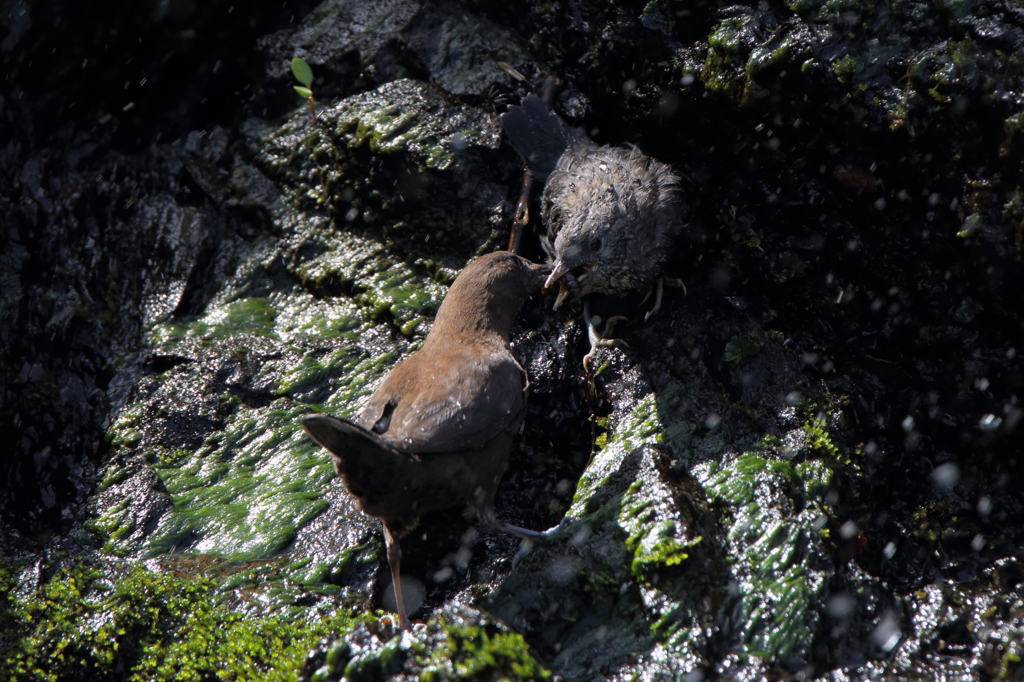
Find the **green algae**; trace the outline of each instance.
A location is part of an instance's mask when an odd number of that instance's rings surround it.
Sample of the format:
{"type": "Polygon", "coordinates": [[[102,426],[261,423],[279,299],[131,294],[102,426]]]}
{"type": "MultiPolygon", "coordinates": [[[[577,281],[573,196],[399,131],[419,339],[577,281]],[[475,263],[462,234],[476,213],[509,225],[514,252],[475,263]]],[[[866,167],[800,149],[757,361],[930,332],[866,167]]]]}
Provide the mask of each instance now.
{"type": "MultiPolygon", "coordinates": [[[[634,557],[630,567],[637,579],[646,584],[653,584],[653,579],[661,568],[677,566],[689,558],[694,547],[703,539],[699,536],[689,542],[681,542],[677,539],[679,535],[676,521],[664,520],[629,537],[626,544],[627,548],[632,552],[634,557]]],[[[635,514],[637,510],[630,510],[635,514]]]]}
{"type": "MultiPolygon", "coordinates": [[[[396,353],[385,353],[377,357],[363,357],[361,353],[342,347],[320,358],[310,355],[304,356],[299,363],[284,372],[277,388],[280,394],[293,395],[322,386],[324,382],[336,379],[345,379],[344,384],[337,389],[325,406],[351,417],[358,399],[370,393],[375,379],[382,377],[400,359],[396,353]]],[[[316,405],[309,408],[317,411],[316,405]]]]}
{"type": "Polygon", "coordinates": [[[743,43],[741,31],[749,20],[744,18],[722,21],[708,37],[708,52],[701,74],[705,87],[714,92],[718,92],[735,99],[742,98],[746,83],[737,80],[734,75],[735,71],[743,65],[743,43]]]}
{"type": "Polygon", "coordinates": [[[87,521],[85,526],[87,530],[104,539],[102,550],[109,555],[124,557],[131,553],[131,548],[127,543],[128,537],[134,529],[134,524],[129,513],[130,499],[124,498],[118,502],[106,508],[98,518],[87,521]]]}
{"type": "Polygon", "coordinates": [[[605,434],[602,447],[579,479],[569,515],[597,513],[601,507],[605,506],[607,493],[617,486],[612,482],[617,472],[615,467],[623,452],[635,451],[644,444],[662,442],[661,427],[657,417],[657,404],[653,395],[648,395],[637,404],[628,416],[624,418],[620,424],[616,425],[613,437],[609,439],[605,434]]]}
{"type": "Polygon", "coordinates": [[[302,431],[299,421],[306,408],[281,400],[265,410],[241,408],[215,440],[178,465],[156,468],[174,503],[147,542],[145,553],[150,556],[186,549],[240,559],[252,559],[270,556],[284,549],[293,541],[298,530],[329,506],[322,498],[334,474],[329,463],[302,431]]]}
{"type": "MultiPolygon", "coordinates": [[[[140,404],[122,412],[113,423],[108,432],[108,439],[112,449],[130,447],[140,442],[143,438],[143,434],[140,428],[143,420],[143,408],[140,404]]],[[[116,481],[118,475],[115,471],[109,478],[104,478],[99,487],[101,491],[116,481]]]]}
{"type": "Polygon", "coordinates": [[[265,298],[252,297],[233,301],[222,307],[213,309],[204,319],[197,322],[190,331],[195,336],[209,340],[226,338],[243,334],[270,337],[274,336],[274,323],[277,312],[265,298]]]}
{"type": "MultiPolygon", "coordinates": [[[[823,521],[829,511],[826,500],[834,478],[834,467],[851,465],[832,436],[821,410],[834,411],[843,401],[833,396],[824,396],[825,408],[805,400],[797,411],[805,421],[795,433],[809,459],[797,463],[777,459],[782,439],[768,434],[758,442],[758,450],[723,461],[705,460],[691,469],[709,499],[724,511],[725,541],[732,576],[727,601],[736,612],[734,636],[743,657],[781,662],[798,668],[806,661],[821,621],[826,587],[825,572],[831,547],[823,521]]],[[[624,574],[643,587],[644,618],[664,655],[684,660],[694,657],[705,641],[696,604],[710,593],[726,594],[714,572],[708,539],[686,527],[671,493],[646,461],[671,451],[677,461],[690,458],[696,429],[685,421],[662,427],[662,415],[673,414],[680,396],[679,387],[670,387],[660,394],[647,396],[617,422],[581,479],[571,514],[593,528],[611,528],[624,535],[620,552],[607,559],[601,570],[615,577],[624,574]],[[624,462],[643,458],[631,479],[622,478],[624,462]]],[[[624,611],[609,620],[612,629],[623,627],[624,611]]],[[[716,438],[706,433],[697,447],[706,447],[716,438]]],[[[584,563],[578,570],[585,572],[592,567],[584,563]]]]}
{"type": "Polygon", "coordinates": [[[825,577],[817,559],[825,553],[821,519],[825,510],[824,496],[831,482],[832,470],[822,462],[808,461],[797,465],[769,459],[753,454],[745,454],[726,464],[711,462],[696,466],[694,473],[704,486],[710,498],[727,504],[731,517],[727,539],[737,580],[735,593],[731,598],[742,613],[738,619],[743,651],[750,656],[799,664],[806,657],[821,619],[821,605],[824,599],[825,577]]]}
{"type": "MultiPolygon", "coordinates": [[[[447,289],[436,282],[416,272],[406,264],[387,254],[380,243],[357,239],[351,235],[339,235],[323,253],[298,265],[295,272],[305,284],[315,286],[327,281],[346,283],[353,290],[352,303],[366,320],[391,319],[403,335],[408,336],[437,310],[447,289]]],[[[344,331],[354,336],[359,333],[354,322],[349,322],[350,327],[344,331]]]]}
{"type": "Polygon", "coordinates": [[[223,680],[294,680],[309,648],[325,636],[350,631],[358,621],[343,609],[317,618],[300,618],[275,612],[241,613],[230,607],[231,593],[222,591],[213,579],[202,577],[188,578],[150,571],[138,564],[111,565],[104,568],[78,563],[74,568],[62,570],[39,587],[19,583],[15,566],[5,563],[0,566],[0,678],[33,682],[75,679],[176,680],[218,679],[223,680]]]}
{"type": "MultiPolygon", "coordinates": [[[[652,584],[661,569],[677,567],[687,559],[692,548],[701,542],[701,537],[688,537],[665,505],[665,489],[653,478],[654,470],[647,467],[648,476],[633,481],[618,499],[617,525],[627,533],[625,547],[631,555],[630,569],[636,579],[645,584],[652,584]]],[[[650,458],[655,451],[652,447],[664,442],[666,434],[657,417],[657,402],[653,393],[640,401],[634,408],[616,427],[614,436],[608,443],[607,449],[600,454],[600,460],[609,463],[619,460],[627,453],[640,452],[650,458]]],[[[594,459],[597,466],[588,469],[600,467],[599,457],[594,459]]],[[[611,480],[606,476],[603,480],[605,486],[611,480]]]]}
{"type": "Polygon", "coordinates": [[[365,145],[373,154],[385,156],[408,152],[427,168],[434,170],[448,170],[456,159],[456,150],[474,146],[495,148],[501,139],[492,132],[492,127],[481,125],[478,119],[485,114],[459,106],[428,86],[407,81],[396,81],[382,86],[378,91],[351,98],[342,103],[334,113],[336,138],[345,140],[348,147],[353,148],[365,145]],[[418,89],[419,97],[408,97],[410,85],[418,89]],[[446,115],[438,116],[437,109],[443,109],[446,115]]]}
{"type": "Polygon", "coordinates": [[[694,668],[709,635],[702,624],[703,599],[718,590],[715,577],[698,571],[706,570],[708,543],[680,518],[675,497],[655,467],[661,448],[680,447],[692,435],[692,428],[678,428],[668,440],[659,412],[680,393],[678,387],[661,395],[649,394],[638,401],[613,424],[603,445],[593,456],[578,485],[569,517],[573,520],[565,530],[571,549],[534,550],[485,602],[485,609],[507,622],[520,624],[536,634],[530,642],[542,647],[555,673],[573,679],[590,677],[607,665],[621,665],[621,659],[662,646],[667,656],[694,668]]]}
{"type": "Polygon", "coordinates": [[[159,344],[179,339],[199,339],[208,341],[228,339],[247,334],[274,338],[274,321],[276,312],[266,299],[256,298],[248,298],[226,303],[208,310],[206,314],[199,319],[192,322],[181,322],[173,321],[154,325],[150,333],[152,340],[159,344]]]}

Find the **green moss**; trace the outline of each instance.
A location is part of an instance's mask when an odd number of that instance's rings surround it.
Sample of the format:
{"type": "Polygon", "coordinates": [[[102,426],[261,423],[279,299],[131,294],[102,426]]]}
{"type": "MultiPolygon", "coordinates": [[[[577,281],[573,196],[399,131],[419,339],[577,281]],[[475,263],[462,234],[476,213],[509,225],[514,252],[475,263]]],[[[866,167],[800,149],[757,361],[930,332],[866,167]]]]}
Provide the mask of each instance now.
{"type": "MultiPolygon", "coordinates": [[[[108,437],[112,450],[129,447],[138,443],[142,440],[143,436],[140,426],[143,418],[143,407],[139,405],[123,412],[111,426],[108,432],[108,437]]],[[[117,476],[123,476],[123,472],[116,469],[111,469],[109,474],[100,485],[101,491],[117,482],[117,476]]]]}
{"type": "Polygon", "coordinates": [[[850,83],[857,72],[858,68],[858,63],[856,59],[853,55],[847,54],[832,63],[833,71],[837,79],[842,83],[846,84],[850,83]]]}
{"type": "Polygon", "coordinates": [[[840,452],[838,448],[832,441],[830,434],[825,430],[824,425],[816,421],[806,423],[804,429],[806,436],[806,444],[809,449],[818,456],[825,457],[835,460],[840,457],[840,452]]]}
{"type": "Polygon", "coordinates": [[[721,93],[733,99],[741,99],[749,76],[745,72],[746,56],[743,52],[742,29],[744,29],[748,20],[744,17],[723,21],[708,37],[708,52],[701,75],[704,84],[709,90],[721,93]]]}
{"type": "Polygon", "coordinates": [[[427,92],[417,98],[410,98],[405,94],[410,85],[399,82],[381,87],[382,97],[373,93],[361,98],[351,98],[338,113],[335,133],[337,138],[345,140],[349,147],[367,146],[375,155],[389,155],[409,151],[429,169],[444,170],[450,167],[455,158],[453,147],[478,146],[492,146],[496,141],[479,126],[453,125],[458,118],[467,116],[462,110],[449,112],[449,116],[437,117],[430,112],[428,101],[437,96],[432,92],[427,92]]]}
{"type": "Polygon", "coordinates": [[[349,640],[339,639],[310,653],[305,671],[316,682],[331,680],[381,680],[394,678],[428,680],[546,680],[552,676],[531,656],[528,646],[520,634],[507,632],[501,627],[471,616],[467,619],[444,616],[430,621],[425,629],[412,634],[400,633],[382,642],[376,637],[368,637],[365,628],[353,633],[349,640]],[[310,671],[319,662],[323,662],[317,670],[310,671]]]}
{"type": "Polygon", "coordinates": [[[439,621],[444,633],[444,639],[425,656],[418,661],[423,668],[419,678],[426,681],[439,680],[488,680],[503,679],[526,680],[549,680],[552,674],[540,666],[529,653],[529,647],[519,633],[500,632],[493,626],[469,625],[458,625],[443,619],[439,621]]]}
{"type": "Polygon", "coordinates": [[[738,365],[756,356],[760,351],[763,346],[763,340],[754,338],[745,338],[735,337],[726,344],[724,358],[729,364],[738,365]]]}
{"type": "Polygon", "coordinates": [[[18,591],[12,565],[0,566],[0,627],[3,656],[0,660],[0,678],[25,682],[67,680],[294,680],[309,648],[325,636],[350,631],[356,621],[345,611],[319,619],[295,619],[279,614],[252,615],[229,610],[214,581],[206,578],[184,578],[152,572],[136,564],[128,564],[107,574],[82,564],[60,572],[39,588],[18,591]]]}
{"type": "Polygon", "coordinates": [[[448,288],[415,271],[405,263],[397,261],[384,250],[381,244],[358,239],[350,234],[332,235],[329,250],[298,265],[297,275],[314,289],[326,282],[348,282],[353,291],[351,302],[335,302],[331,309],[322,311],[328,315],[306,315],[297,307],[297,318],[285,333],[315,333],[328,338],[357,339],[365,330],[367,323],[384,318],[392,321],[402,334],[409,336],[427,319],[434,316],[448,288]],[[325,318],[332,321],[325,325],[325,318]]]}
{"type": "Polygon", "coordinates": [[[222,305],[212,305],[203,317],[191,323],[171,322],[156,326],[157,338],[161,340],[184,337],[208,340],[219,340],[245,334],[249,335],[276,338],[275,327],[276,310],[266,298],[241,298],[222,305]]]}
{"type": "Polygon", "coordinates": [[[366,357],[349,347],[342,347],[320,358],[309,355],[305,356],[300,362],[284,372],[277,388],[278,394],[291,395],[320,387],[329,379],[344,379],[344,384],[333,394],[331,404],[340,408],[352,405],[368,393],[377,380],[402,359],[395,353],[385,353],[375,357],[366,357]]]}

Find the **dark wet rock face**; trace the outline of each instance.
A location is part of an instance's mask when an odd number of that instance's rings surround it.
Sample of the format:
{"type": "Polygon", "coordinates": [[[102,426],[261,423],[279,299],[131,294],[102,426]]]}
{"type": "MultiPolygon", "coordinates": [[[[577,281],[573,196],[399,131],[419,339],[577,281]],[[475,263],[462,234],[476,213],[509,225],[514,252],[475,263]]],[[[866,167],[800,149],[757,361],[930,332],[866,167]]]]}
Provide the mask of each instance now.
{"type": "MultiPolygon", "coordinates": [[[[58,671],[47,642],[74,642],[74,655],[98,680],[165,667],[171,677],[213,675],[232,654],[214,644],[229,636],[257,670],[312,679],[490,677],[589,679],[934,678],[1016,679],[1021,675],[1022,411],[1022,118],[1024,15],[1013,3],[762,4],[558,3],[493,6],[475,2],[337,2],[303,6],[165,3],[117,13],[18,2],[3,10],[0,163],[0,488],[3,665],[58,671]],[[526,420],[495,498],[499,517],[531,529],[572,517],[562,538],[521,551],[516,541],[477,530],[459,509],[428,516],[404,542],[403,572],[418,583],[422,630],[399,637],[388,618],[387,564],[379,528],[357,509],[298,422],[312,408],[351,417],[390,368],[420,345],[448,286],[469,258],[504,246],[520,179],[519,159],[502,138],[497,116],[529,92],[543,93],[547,74],[554,109],[600,144],[633,144],[679,173],[692,214],[664,271],[688,288],[667,288],[661,311],[643,323],[650,301],[594,298],[592,309],[629,346],[600,349],[592,377],[579,364],[587,344],[578,309],[550,311],[550,297],[528,301],[513,330],[512,351],[533,382],[526,420]],[[317,115],[294,95],[287,62],[296,55],[313,65],[317,115]],[[114,647],[118,627],[149,647],[114,647]]],[[[525,255],[542,258],[536,232],[526,232],[525,255]]]]}

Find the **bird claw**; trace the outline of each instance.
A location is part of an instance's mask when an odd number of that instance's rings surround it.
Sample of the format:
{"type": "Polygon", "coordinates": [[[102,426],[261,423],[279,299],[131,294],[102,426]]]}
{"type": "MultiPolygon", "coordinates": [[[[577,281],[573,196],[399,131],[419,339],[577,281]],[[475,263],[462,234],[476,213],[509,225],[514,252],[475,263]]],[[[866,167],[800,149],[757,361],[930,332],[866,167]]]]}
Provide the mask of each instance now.
{"type": "MultiPolygon", "coordinates": [[[[685,297],[688,293],[685,283],[680,278],[672,278],[660,277],[654,291],[656,294],[654,305],[651,310],[647,312],[644,318],[645,322],[649,320],[654,314],[660,310],[662,302],[665,284],[681,288],[685,297]]],[[[650,296],[651,292],[650,290],[641,303],[642,306],[650,296]]]]}
{"type": "Polygon", "coordinates": [[[682,289],[684,297],[688,295],[688,291],[684,281],[679,278],[671,278],[665,277],[661,279],[663,279],[666,284],[682,289]]]}
{"type": "Polygon", "coordinates": [[[609,339],[599,338],[593,343],[590,351],[583,357],[583,364],[584,370],[587,374],[591,374],[591,365],[597,356],[597,350],[601,347],[613,347],[621,349],[625,349],[629,346],[624,340],[618,339],[609,339]]]}
{"type": "MultiPolygon", "coordinates": [[[[651,310],[646,313],[644,320],[646,322],[660,309],[663,297],[664,283],[664,278],[659,278],[656,286],[654,290],[656,292],[655,297],[655,302],[651,310]]],[[[651,296],[649,291],[641,305],[651,296]]]]}
{"type": "Polygon", "coordinates": [[[596,322],[590,313],[588,300],[584,300],[584,318],[588,333],[588,337],[591,348],[584,357],[583,362],[585,373],[591,373],[590,366],[596,356],[598,347],[613,347],[621,349],[628,348],[628,344],[623,340],[606,336],[614,333],[614,327],[617,323],[629,319],[624,316],[614,316],[608,319],[604,326],[604,334],[597,331],[596,324],[600,322],[599,317],[596,322]]]}

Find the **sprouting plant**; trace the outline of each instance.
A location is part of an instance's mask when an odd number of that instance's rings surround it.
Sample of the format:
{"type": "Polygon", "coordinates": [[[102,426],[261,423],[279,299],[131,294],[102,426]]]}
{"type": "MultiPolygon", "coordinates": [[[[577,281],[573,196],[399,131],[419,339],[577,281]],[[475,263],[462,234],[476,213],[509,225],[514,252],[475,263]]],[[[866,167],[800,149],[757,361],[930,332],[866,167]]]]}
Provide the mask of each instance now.
{"type": "Polygon", "coordinates": [[[296,92],[302,97],[307,99],[313,120],[316,121],[315,106],[315,102],[311,86],[313,78],[312,70],[306,61],[298,57],[294,57],[291,62],[291,68],[294,75],[301,85],[293,86],[296,92]]]}

